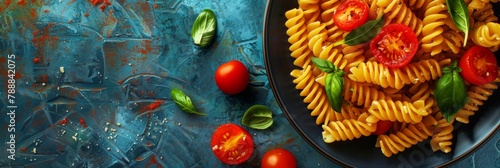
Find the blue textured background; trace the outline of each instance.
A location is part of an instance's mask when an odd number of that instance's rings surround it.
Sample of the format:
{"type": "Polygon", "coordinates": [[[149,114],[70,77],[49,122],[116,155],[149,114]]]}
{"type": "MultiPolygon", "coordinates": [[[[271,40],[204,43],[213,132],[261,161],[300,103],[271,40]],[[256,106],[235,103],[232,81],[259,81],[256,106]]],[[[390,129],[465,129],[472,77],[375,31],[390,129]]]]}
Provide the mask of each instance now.
{"type": "MultiPolygon", "coordinates": [[[[7,108],[6,82],[1,83],[0,97],[1,123],[0,166],[61,167],[121,167],[125,166],[142,167],[146,166],[169,167],[228,167],[215,158],[208,143],[215,128],[224,123],[240,123],[244,111],[254,104],[264,104],[272,109],[275,123],[264,132],[247,128],[253,136],[256,146],[255,156],[240,166],[258,166],[261,158],[265,152],[273,148],[280,147],[288,149],[297,157],[299,167],[339,167],[309,146],[295,131],[279,108],[270,89],[265,70],[262,49],[262,31],[266,0],[225,0],[221,1],[199,0],[116,0],[103,11],[84,0],[39,0],[20,3],[4,0],[0,5],[0,57],[2,81],[7,81],[7,54],[16,54],[16,104],[16,161],[7,160],[7,125],[8,121],[7,108]],[[233,59],[239,60],[246,65],[250,73],[250,86],[240,94],[228,96],[218,90],[212,76],[219,65],[233,59]],[[205,48],[196,47],[190,38],[191,27],[198,13],[207,7],[217,14],[218,26],[216,38],[213,44],[205,48]],[[186,114],[178,109],[172,102],[169,94],[171,88],[179,88],[191,97],[196,107],[208,115],[204,117],[186,114]],[[145,112],[143,108],[157,100],[165,101],[159,108],[151,112],[145,112]],[[57,124],[65,119],[69,120],[66,125],[57,124]],[[33,58],[41,58],[41,63],[34,63],[33,58]],[[80,119],[84,120],[88,128],[81,126],[80,119]],[[60,72],[59,67],[64,67],[65,73],[60,72]]],[[[473,154],[453,166],[457,167],[500,167],[500,134],[497,133],[492,139],[473,154]]]]}

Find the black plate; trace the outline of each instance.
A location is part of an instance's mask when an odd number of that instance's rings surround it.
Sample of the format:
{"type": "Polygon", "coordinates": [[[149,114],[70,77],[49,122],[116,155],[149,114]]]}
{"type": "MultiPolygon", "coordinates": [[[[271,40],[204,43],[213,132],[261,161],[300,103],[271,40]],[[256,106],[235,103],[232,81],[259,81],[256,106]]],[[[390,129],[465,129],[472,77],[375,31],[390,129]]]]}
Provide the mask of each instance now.
{"type": "MultiPolygon", "coordinates": [[[[343,166],[366,167],[378,167],[399,166],[424,167],[447,166],[454,163],[472,153],[494,135],[500,127],[500,103],[494,103],[500,99],[500,91],[496,91],[474,116],[469,117],[471,123],[467,124],[455,125],[452,152],[446,154],[442,152],[432,152],[429,145],[428,140],[389,158],[385,157],[381,152],[379,148],[374,147],[376,136],[365,137],[351,141],[330,143],[330,144],[324,143],[321,133],[322,127],[315,124],[315,117],[311,117],[302,98],[292,82],[293,78],[289,73],[294,69],[293,60],[288,49],[290,45],[287,40],[286,29],[284,24],[286,20],[284,14],[287,10],[298,7],[297,1],[281,0],[269,0],[264,23],[264,34],[263,43],[266,69],[273,92],[281,108],[290,122],[298,132],[309,144],[326,157],[343,166]]],[[[497,16],[500,14],[500,4],[494,4],[495,12],[497,16]]],[[[498,51],[495,56],[500,60],[500,54],[498,51]]]]}

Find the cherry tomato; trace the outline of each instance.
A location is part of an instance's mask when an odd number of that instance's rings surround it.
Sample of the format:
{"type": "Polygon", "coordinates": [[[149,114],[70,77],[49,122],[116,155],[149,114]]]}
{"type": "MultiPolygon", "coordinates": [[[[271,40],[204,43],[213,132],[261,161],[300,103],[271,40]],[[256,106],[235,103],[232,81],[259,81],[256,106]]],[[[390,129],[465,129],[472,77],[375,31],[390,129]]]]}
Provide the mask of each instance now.
{"type": "Polygon", "coordinates": [[[292,153],[285,149],[280,148],[276,148],[266,152],[263,157],[261,163],[261,168],[293,168],[297,167],[296,164],[296,159],[292,153]]]}
{"type": "Polygon", "coordinates": [[[223,162],[223,163],[235,165],[235,164],[239,164],[249,159],[252,154],[254,150],[254,144],[253,139],[249,133],[243,128],[235,124],[229,123],[220,126],[216,129],[212,136],[211,143],[212,149],[217,158],[223,162]]]}
{"type": "Polygon", "coordinates": [[[217,85],[221,91],[227,94],[236,94],[242,91],[247,87],[249,80],[249,74],[247,69],[244,64],[239,61],[235,60],[232,60],[219,66],[215,74],[215,80],[217,85]]]}
{"type": "Polygon", "coordinates": [[[498,74],[498,64],[495,55],[488,49],[484,47],[478,46],[473,46],[466,51],[462,57],[459,62],[459,66],[462,70],[461,75],[466,81],[472,84],[479,85],[483,85],[489,83],[493,81],[497,78],[498,74]]]}
{"type": "Polygon", "coordinates": [[[379,120],[377,123],[377,128],[375,132],[372,133],[375,135],[379,135],[384,134],[393,126],[393,122],[388,120],[379,120]]]}
{"type": "Polygon", "coordinates": [[[346,31],[350,31],[364,24],[368,19],[369,8],[367,3],[363,1],[359,0],[348,0],[344,3],[343,3],[338,7],[333,16],[334,23],[341,29],[346,31]]]}
{"type": "Polygon", "coordinates": [[[376,58],[379,62],[385,65],[390,68],[399,68],[408,64],[412,59],[416,53],[418,49],[418,41],[416,36],[412,29],[405,25],[401,24],[390,24],[390,25],[383,27],[377,35],[370,43],[370,51],[376,58]]]}

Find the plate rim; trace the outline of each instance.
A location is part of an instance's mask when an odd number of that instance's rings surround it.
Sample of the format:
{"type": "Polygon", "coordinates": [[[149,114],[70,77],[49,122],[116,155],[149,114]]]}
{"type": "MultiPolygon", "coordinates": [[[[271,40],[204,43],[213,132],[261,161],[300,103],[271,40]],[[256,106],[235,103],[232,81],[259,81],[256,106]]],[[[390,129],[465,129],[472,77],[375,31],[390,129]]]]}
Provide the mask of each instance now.
{"type": "MultiPolygon", "coordinates": [[[[263,21],[262,38],[262,43],[264,62],[266,73],[270,86],[270,87],[279,107],[285,115],[290,124],[305,141],[312,147],[322,155],[329,160],[334,162],[344,167],[351,167],[353,166],[341,160],[331,156],[312,141],[310,137],[306,136],[305,132],[303,131],[293,119],[285,105],[283,104],[283,100],[279,94],[277,88],[276,84],[273,77],[273,74],[269,73],[272,69],[270,63],[268,59],[270,54],[269,53],[268,41],[269,35],[267,27],[268,27],[270,18],[270,14],[272,9],[272,5],[275,0],[268,0],[265,8],[263,21]]],[[[475,152],[490,140],[492,139],[493,135],[499,132],[500,124],[497,124],[493,130],[486,134],[485,138],[478,141],[477,145],[472,146],[470,149],[446,162],[437,165],[437,167],[447,167],[459,162],[468,156],[475,152]]]]}

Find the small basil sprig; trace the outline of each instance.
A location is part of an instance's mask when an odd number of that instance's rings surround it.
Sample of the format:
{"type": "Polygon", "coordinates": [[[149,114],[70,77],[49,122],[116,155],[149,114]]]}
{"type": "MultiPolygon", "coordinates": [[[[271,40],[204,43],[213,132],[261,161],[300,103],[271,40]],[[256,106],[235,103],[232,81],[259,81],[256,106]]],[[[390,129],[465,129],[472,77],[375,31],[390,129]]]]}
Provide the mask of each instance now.
{"type": "Polygon", "coordinates": [[[457,61],[453,61],[451,66],[444,67],[442,71],[443,73],[442,77],[437,81],[436,86],[434,92],[434,96],[437,104],[444,118],[449,122],[450,122],[454,114],[464,107],[467,101],[468,97],[465,83],[459,73],[461,70],[461,68],[457,66],[457,61]]]}
{"type": "Polygon", "coordinates": [[[450,15],[450,16],[457,27],[459,29],[463,32],[465,33],[464,42],[463,46],[466,46],[467,41],[470,28],[470,25],[469,14],[467,6],[464,0],[446,0],[446,3],[448,11],[450,15]]]}
{"type": "Polygon", "coordinates": [[[200,115],[204,116],[207,114],[199,112],[195,109],[195,108],[190,98],[181,91],[181,90],[173,88],[172,90],[171,88],[171,96],[173,100],[178,107],[185,112],[200,115]]]}
{"type": "Polygon", "coordinates": [[[337,42],[333,45],[337,46],[341,44],[346,44],[350,46],[352,46],[360,44],[367,42],[377,35],[383,26],[385,21],[383,17],[379,17],[381,18],[375,20],[371,20],[367,22],[361,26],[348,33],[343,41],[337,42]]]}
{"type": "Polygon", "coordinates": [[[194,23],[192,29],[191,35],[194,41],[194,43],[198,45],[203,47],[209,45],[211,42],[216,32],[216,28],[217,24],[216,17],[213,11],[209,9],[205,9],[199,14],[194,23]]]}
{"type": "Polygon", "coordinates": [[[253,105],[245,112],[242,118],[242,124],[251,128],[256,129],[266,129],[270,127],[273,123],[272,111],[267,107],[263,105],[253,105]]]}
{"type": "Polygon", "coordinates": [[[343,101],[343,97],[342,92],[344,88],[344,81],[343,77],[344,75],[344,71],[336,67],[331,62],[316,57],[312,57],[312,61],[318,68],[324,72],[328,73],[325,79],[325,88],[327,96],[328,99],[331,106],[335,111],[340,113],[341,111],[343,101]]]}

